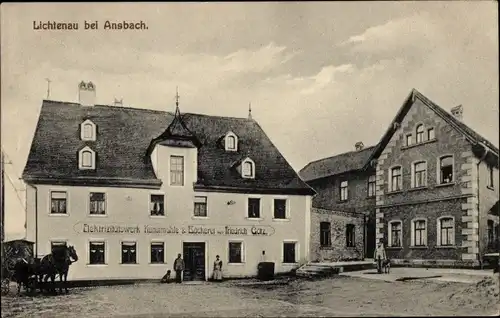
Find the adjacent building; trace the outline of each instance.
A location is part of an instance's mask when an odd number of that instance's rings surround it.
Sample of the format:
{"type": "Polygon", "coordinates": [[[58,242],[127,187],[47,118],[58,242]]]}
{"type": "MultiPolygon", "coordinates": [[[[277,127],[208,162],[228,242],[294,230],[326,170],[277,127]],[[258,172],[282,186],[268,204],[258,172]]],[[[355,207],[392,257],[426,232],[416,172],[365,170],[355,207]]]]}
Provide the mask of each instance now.
{"type": "Polygon", "coordinates": [[[319,261],[332,261],[360,259],[373,257],[375,242],[375,167],[364,168],[375,147],[364,147],[363,142],[357,142],[353,151],[322,159],[309,163],[298,174],[318,193],[313,199],[313,205],[311,223],[311,259],[319,261]]]}
{"type": "Polygon", "coordinates": [[[27,239],[35,242],[34,253],[39,257],[50,253],[52,245],[67,244],[75,246],[80,259],[71,266],[68,279],[77,280],[102,279],[159,279],[170,269],[178,253],[182,254],[186,264],[185,279],[205,280],[210,277],[216,254],[224,261],[224,277],[242,277],[256,275],[258,262],[275,261],[276,272],[286,272],[309,260],[311,201],[314,191],[301,180],[255,120],[248,118],[221,117],[187,113],[181,114],[177,103],[176,113],[114,106],[95,105],[95,84],[82,82],[79,86],[79,103],[44,100],[23,177],[27,185],[27,239]]]}

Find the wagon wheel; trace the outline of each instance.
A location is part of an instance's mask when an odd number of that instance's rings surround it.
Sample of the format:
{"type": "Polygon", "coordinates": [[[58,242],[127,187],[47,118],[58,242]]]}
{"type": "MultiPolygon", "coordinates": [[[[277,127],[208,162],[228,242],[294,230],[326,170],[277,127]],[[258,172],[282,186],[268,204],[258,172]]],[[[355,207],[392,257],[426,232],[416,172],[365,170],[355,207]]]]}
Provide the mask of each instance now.
{"type": "Polygon", "coordinates": [[[10,289],[10,279],[8,278],[2,278],[1,285],[1,294],[5,296],[6,295],[9,293],[10,289]]]}

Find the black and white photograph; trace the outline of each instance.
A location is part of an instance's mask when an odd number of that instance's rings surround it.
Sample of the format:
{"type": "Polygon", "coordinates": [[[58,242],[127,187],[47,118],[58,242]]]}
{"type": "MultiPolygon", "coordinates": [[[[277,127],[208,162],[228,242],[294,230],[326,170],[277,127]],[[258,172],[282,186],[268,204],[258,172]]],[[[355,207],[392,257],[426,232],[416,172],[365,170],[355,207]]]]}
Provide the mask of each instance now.
{"type": "Polygon", "coordinates": [[[1,317],[291,317],[500,316],[499,75],[498,1],[268,1],[264,2],[78,2],[2,3],[0,8],[1,138],[1,317]]]}

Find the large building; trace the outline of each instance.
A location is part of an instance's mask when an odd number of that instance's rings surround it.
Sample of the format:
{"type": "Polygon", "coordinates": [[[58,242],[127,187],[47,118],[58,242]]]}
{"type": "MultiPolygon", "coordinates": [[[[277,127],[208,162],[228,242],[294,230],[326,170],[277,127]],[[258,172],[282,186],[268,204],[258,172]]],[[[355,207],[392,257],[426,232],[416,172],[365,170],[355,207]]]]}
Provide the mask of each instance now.
{"type": "Polygon", "coordinates": [[[317,193],[312,202],[313,206],[311,222],[312,226],[311,247],[311,260],[326,261],[336,261],[350,259],[360,259],[373,257],[375,242],[375,167],[364,169],[368,159],[373,152],[374,147],[364,147],[363,142],[357,142],[353,151],[314,161],[306,165],[299,173],[303,180],[307,182],[317,193]]]}
{"type": "MultiPolygon", "coordinates": [[[[317,238],[311,238],[312,255],[331,253],[320,245],[328,241],[325,236],[330,235],[329,241],[337,239],[337,243],[331,243],[339,251],[346,251],[344,236],[331,230],[326,232],[329,221],[347,213],[368,211],[372,216],[375,209],[375,222],[367,223],[367,238],[383,239],[387,247],[387,254],[394,263],[470,267],[481,266],[485,253],[498,252],[499,216],[498,148],[463,123],[463,106],[455,107],[449,113],[417,91],[412,90],[379,143],[375,146],[312,162],[301,170],[301,176],[319,193],[313,200],[313,206],[324,209],[319,220],[313,217],[313,233],[320,233],[317,238]]],[[[365,256],[372,257],[372,243],[367,243],[365,256]]]]}
{"type": "Polygon", "coordinates": [[[95,105],[95,87],[91,82],[79,84],[79,103],[44,100],[23,177],[27,185],[27,239],[35,243],[34,250],[38,257],[48,254],[53,244],[67,244],[75,246],[80,259],[71,266],[68,279],[77,280],[102,279],[159,279],[170,269],[178,253],[182,254],[186,263],[185,279],[208,279],[212,273],[212,264],[218,254],[224,262],[223,272],[226,277],[255,276],[258,263],[264,260],[275,262],[276,272],[290,271],[309,258],[310,217],[311,201],[314,191],[304,183],[269,139],[256,121],[250,118],[234,118],[185,113],[181,114],[177,105],[175,113],[113,106],[95,105]]]}

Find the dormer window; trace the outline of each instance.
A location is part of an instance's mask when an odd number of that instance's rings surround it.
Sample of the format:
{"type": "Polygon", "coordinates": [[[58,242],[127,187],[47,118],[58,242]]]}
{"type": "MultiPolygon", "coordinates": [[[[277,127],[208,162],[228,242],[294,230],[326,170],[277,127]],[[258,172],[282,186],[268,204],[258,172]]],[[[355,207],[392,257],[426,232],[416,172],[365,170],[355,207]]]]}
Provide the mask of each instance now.
{"type": "Polygon", "coordinates": [[[81,140],[86,141],[95,141],[96,139],[96,125],[91,121],[89,120],[85,120],[81,125],[81,140]]]}
{"type": "Polygon", "coordinates": [[[225,141],[225,150],[228,151],[237,151],[238,147],[238,138],[233,132],[229,132],[226,134],[225,141]]]}
{"type": "Polygon", "coordinates": [[[255,164],[249,157],[242,162],[241,169],[241,173],[243,178],[254,178],[255,176],[255,164]]]}
{"type": "Polygon", "coordinates": [[[95,169],[95,153],[91,148],[87,146],[79,151],[79,169],[84,170],[91,170],[95,169]]]}

